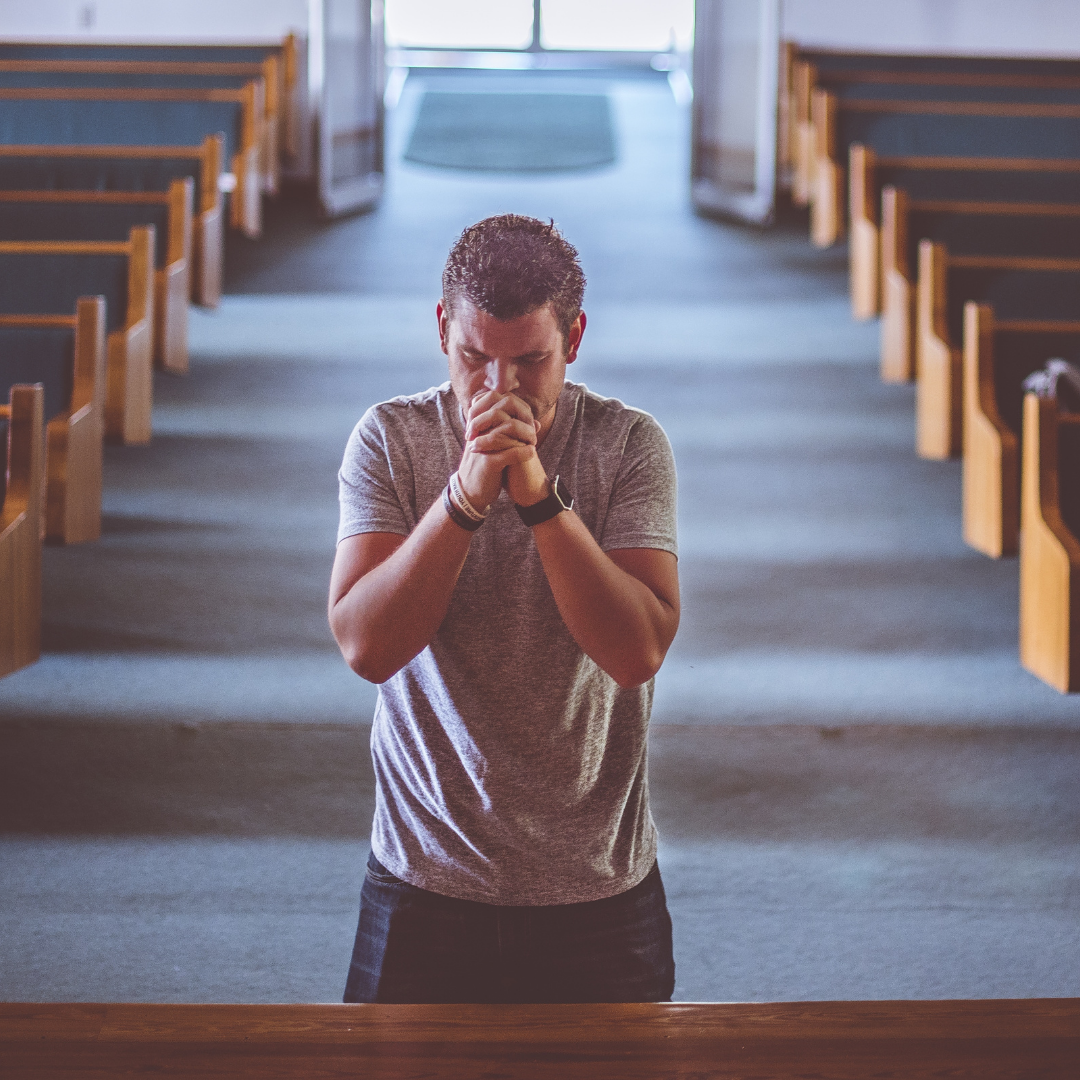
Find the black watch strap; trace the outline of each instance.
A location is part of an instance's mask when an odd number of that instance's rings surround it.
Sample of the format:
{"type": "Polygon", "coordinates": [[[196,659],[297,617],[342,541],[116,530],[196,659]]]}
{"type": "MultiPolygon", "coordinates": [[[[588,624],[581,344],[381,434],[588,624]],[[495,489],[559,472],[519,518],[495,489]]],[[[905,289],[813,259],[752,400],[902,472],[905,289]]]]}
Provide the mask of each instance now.
{"type": "Polygon", "coordinates": [[[572,509],[574,500],[571,494],[566,486],[557,475],[552,483],[552,490],[549,496],[537,503],[530,506],[516,506],[517,513],[525,525],[531,527],[547,521],[564,511],[572,509]]]}

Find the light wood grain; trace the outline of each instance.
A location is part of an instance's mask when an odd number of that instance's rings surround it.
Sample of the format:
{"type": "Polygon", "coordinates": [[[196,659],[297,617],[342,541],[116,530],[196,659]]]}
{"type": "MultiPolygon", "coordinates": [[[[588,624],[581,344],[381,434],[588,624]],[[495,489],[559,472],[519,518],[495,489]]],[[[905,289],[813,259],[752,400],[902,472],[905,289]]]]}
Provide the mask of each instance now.
{"type": "MultiPolygon", "coordinates": [[[[1025,397],[1023,419],[1023,457],[1021,491],[1020,587],[1020,657],[1023,667],[1064,694],[1080,689],[1080,541],[1066,527],[1059,512],[1058,429],[1061,419],[1055,399],[1029,394],[1025,397]]],[[[1077,483],[1074,475],[1065,482],[1077,483]]]]}
{"type": "Polygon", "coordinates": [[[40,384],[33,386],[14,386],[10,393],[8,415],[9,422],[6,459],[7,485],[3,504],[0,508],[0,678],[37,661],[40,655],[41,611],[41,549],[44,524],[45,449],[44,434],[44,389],[40,384]]]}
{"type": "Polygon", "coordinates": [[[875,154],[871,148],[853,143],[849,149],[848,185],[849,189],[849,211],[851,222],[851,236],[849,248],[849,282],[853,317],[858,320],[865,320],[875,317],[881,311],[881,269],[880,230],[878,206],[875,196],[877,187],[875,154]]]}
{"type": "Polygon", "coordinates": [[[156,365],[162,370],[175,374],[185,374],[188,370],[188,307],[192,287],[190,277],[192,241],[192,179],[185,179],[172,181],[168,195],[169,205],[166,265],[155,272],[154,354],[156,365]]]}
{"type": "Polygon", "coordinates": [[[836,159],[836,123],[837,101],[836,96],[816,88],[811,96],[811,112],[813,131],[813,146],[811,200],[811,239],[816,246],[826,248],[842,239],[846,231],[846,209],[844,202],[846,191],[845,170],[836,159]]]}
{"type": "Polygon", "coordinates": [[[911,381],[915,376],[915,289],[908,258],[908,198],[906,192],[890,185],[883,188],[881,204],[881,240],[882,313],[881,332],[880,373],[883,382],[896,383],[911,381]]]}
{"type": "Polygon", "coordinates": [[[994,363],[995,330],[993,308],[968,301],[964,313],[963,364],[963,467],[962,477],[963,537],[971,547],[993,558],[1016,554],[1019,543],[1019,440],[1003,421],[998,410],[994,363]]]}
{"type": "Polygon", "coordinates": [[[920,242],[917,291],[916,348],[916,444],[918,455],[934,461],[959,455],[962,444],[962,359],[959,350],[950,343],[946,319],[948,252],[944,245],[924,240],[920,242]]]}

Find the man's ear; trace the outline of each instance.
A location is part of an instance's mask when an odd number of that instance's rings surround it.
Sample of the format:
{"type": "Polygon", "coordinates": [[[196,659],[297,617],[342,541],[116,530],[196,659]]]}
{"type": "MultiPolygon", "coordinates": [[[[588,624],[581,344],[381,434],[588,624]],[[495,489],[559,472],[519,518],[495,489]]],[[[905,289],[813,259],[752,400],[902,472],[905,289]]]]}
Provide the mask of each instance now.
{"type": "Polygon", "coordinates": [[[448,355],[448,338],[450,319],[443,300],[441,299],[437,304],[436,311],[440,340],[441,348],[444,353],[448,355]]]}
{"type": "Polygon", "coordinates": [[[578,350],[586,327],[587,319],[584,311],[580,311],[578,316],[572,324],[567,335],[567,350],[566,363],[571,365],[577,358],[578,350]]]}

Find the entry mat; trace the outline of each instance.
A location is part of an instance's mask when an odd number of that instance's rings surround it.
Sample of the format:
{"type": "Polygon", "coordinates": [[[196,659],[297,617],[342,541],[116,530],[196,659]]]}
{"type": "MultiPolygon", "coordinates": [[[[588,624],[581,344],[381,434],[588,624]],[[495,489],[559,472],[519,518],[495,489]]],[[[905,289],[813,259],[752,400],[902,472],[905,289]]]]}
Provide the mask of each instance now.
{"type": "Polygon", "coordinates": [[[456,169],[510,172],[539,172],[584,169],[612,163],[617,155],[608,97],[596,94],[523,93],[496,93],[449,91],[426,91],[405,156],[410,162],[456,169]]]}

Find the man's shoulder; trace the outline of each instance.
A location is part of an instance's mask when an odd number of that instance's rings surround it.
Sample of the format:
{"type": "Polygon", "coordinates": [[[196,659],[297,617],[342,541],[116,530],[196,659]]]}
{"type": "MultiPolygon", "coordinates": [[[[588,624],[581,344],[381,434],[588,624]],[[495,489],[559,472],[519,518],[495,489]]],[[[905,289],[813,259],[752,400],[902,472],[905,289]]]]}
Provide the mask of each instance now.
{"type": "Polygon", "coordinates": [[[666,439],[661,425],[651,414],[640,408],[628,404],[617,398],[603,396],[591,390],[584,384],[568,383],[578,402],[578,411],[586,437],[592,436],[605,441],[618,433],[624,438],[633,433],[635,437],[657,437],[666,439]]]}
{"type": "Polygon", "coordinates": [[[360,433],[377,434],[382,439],[393,439],[397,436],[408,437],[411,432],[417,434],[422,430],[437,428],[444,422],[448,411],[448,399],[453,393],[448,382],[414,394],[397,396],[372,405],[365,412],[355,428],[360,433]]]}

